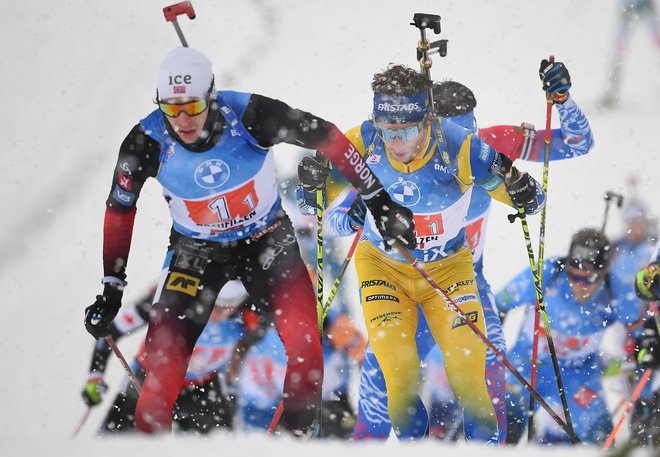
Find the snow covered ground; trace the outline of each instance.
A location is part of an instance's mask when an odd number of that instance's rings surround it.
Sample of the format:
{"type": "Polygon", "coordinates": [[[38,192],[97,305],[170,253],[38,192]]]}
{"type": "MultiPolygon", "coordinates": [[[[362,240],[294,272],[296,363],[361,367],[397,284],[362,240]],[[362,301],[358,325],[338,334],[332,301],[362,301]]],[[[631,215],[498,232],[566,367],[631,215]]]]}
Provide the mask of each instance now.
{"type": "MultiPolygon", "coordinates": [[[[100,290],[101,264],[101,229],[105,201],[119,144],[132,126],[153,109],[155,70],[164,53],[179,43],[171,25],[164,21],[161,9],[171,2],[116,0],[112,2],[4,2],[0,29],[2,98],[6,103],[0,125],[0,206],[5,213],[0,231],[0,289],[4,291],[0,316],[0,452],[4,455],[114,455],[140,450],[158,456],[223,453],[289,455],[300,450],[320,455],[376,453],[393,456],[409,450],[394,442],[366,447],[349,444],[305,443],[217,434],[209,439],[92,439],[92,430],[103,414],[98,407],[75,442],[68,438],[85,410],[80,398],[92,342],[82,325],[83,310],[100,290]]],[[[452,0],[438,1],[346,0],[308,2],[290,0],[196,1],[197,20],[180,22],[190,44],[208,54],[214,61],[219,88],[259,92],[315,113],[347,129],[369,116],[371,75],[393,61],[415,66],[415,47],[420,33],[409,24],[415,11],[442,15],[443,37],[449,39],[448,57],[435,60],[432,73],[436,79],[451,78],[470,86],[478,98],[477,116],[480,126],[527,121],[543,126],[545,105],[537,74],[540,59],[551,53],[567,64],[573,78],[572,94],[590,118],[597,145],[588,157],[551,166],[546,256],[565,253],[571,233],[582,226],[601,226],[606,189],[624,193],[627,176],[638,176],[639,194],[650,203],[653,214],[660,214],[657,179],[660,172],[660,150],[655,129],[660,127],[660,59],[645,28],[636,28],[624,67],[621,106],[614,111],[600,111],[595,104],[605,88],[614,38],[617,0],[557,0],[553,2],[452,0]]],[[[137,296],[160,268],[169,230],[167,209],[157,184],[151,181],[143,191],[128,272],[127,301],[137,296]]],[[[521,230],[506,221],[507,208],[496,207],[492,213],[486,253],[486,271],[495,289],[527,264],[521,230]]],[[[424,442],[412,451],[427,454],[458,452],[466,456],[529,453],[528,448],[486,450],[466,444],[454,447],[424,442]]],[[[534,454],[598,455],[598,449],[534,449],[534,454]]],[[[293,172],[292,147],[278,148],[278,163],[283,172],[293,172]]],[[[115,387],[124,374],[115,363],[107,377],[115,387]]],[[[620,229],[614,209],[607,231],[614,236],[620,229]]],[[[137,343],[128,339],[121,345],[129,353],[137,343]]],[[[541,176],[541,166],[524,166],[536,176],[541,176]]]]}

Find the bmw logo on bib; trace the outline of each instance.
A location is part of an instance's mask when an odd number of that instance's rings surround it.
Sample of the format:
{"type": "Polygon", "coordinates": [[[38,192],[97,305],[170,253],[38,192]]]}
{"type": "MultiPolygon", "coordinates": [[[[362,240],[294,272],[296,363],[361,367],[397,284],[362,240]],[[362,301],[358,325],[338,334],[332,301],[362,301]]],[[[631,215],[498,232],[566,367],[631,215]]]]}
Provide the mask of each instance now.
{"type": "Polygon", "coordinates": [[[223,161],[219,159],[211,159],[213,160],[208,160],[200,164],[195,170],[194,177],[197,184],[202,187],[208,189],[213,189],[221,186],[227,182],[230,176],[230,171],[228,165],[223,161]]]}
{"type": "Polygon", "coordinates": [[[398,181],[389,186],[388,193],[392,196],[394,200],[407,207],[412,206],[418,203],[421,197],[420,189],[418,187],[414,182],[408,181],[398,181]]]}

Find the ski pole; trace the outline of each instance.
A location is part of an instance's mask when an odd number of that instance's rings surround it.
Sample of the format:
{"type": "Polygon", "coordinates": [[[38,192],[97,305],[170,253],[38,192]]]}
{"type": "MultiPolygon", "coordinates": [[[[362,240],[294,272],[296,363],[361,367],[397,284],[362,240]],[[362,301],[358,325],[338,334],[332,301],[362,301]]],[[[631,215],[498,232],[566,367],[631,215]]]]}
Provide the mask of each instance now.
{"type": "MultiPolygon", "coordinates": [[[[317,321],[319,338],[322,345],[323,343],[324,297],[323,279],[324,261],[323,228],[323,213],[325,209],[324,199],[325,185],[316,189],[316,213],[317,225],[316,229],[317,239],[317,273],[316,277],[317,283],[317,321]]],[[[316,407],[316,418],[318,430],[318,437],[321,433],[322,423],[322,413],[321,409],[322,397],[322,387],[319,385],[319,392],[316,407]]],[[[317,150],[316,157],[324,166],[327,166],[328,162],[321,152],[317,150]]]]}
{"type": "Polygon", "coordinates": [[[360,227],[354,236],[353,240],[345,259],[344,260],[340,270],[331,290],[324,306],[323,307],[323,314],[321,324],[322,325],[324,321],[327,316],[330,306],[335,296],[347,268],[351,260],[364,228],[360,227]]]}
{"type": "Polygon", "coordinates": [[[540,281],[533,250],[528,226],[524,209],[519,207],[517,214],[507,216],[510,222],[514,222],[516,218],[520,218],[531,271],[535,285],[536,303],[541,316],[543,319],[543,324],[545,329],[546,339],[561,400],[563,409],[568,427],[574,435],[574,430],[567,401],[566,394],[557,357],[553,339],[551,333],[551,329],[549,320],[545,306],[543,291],[540,281]]]}
{"type": "Polygon", "coordinates": [[[283,411],[283,399],[280,399],[278,406],[275,412],[274,416],[269,425],[267,432],[268,435],[272,435],[279,421],[283,411]]]}
{"type": "Polygon", "coordinates": [[[80,431],[83,427],[87,420],[91,412],[92,408],[92,406],[88,406],[85,412],[79,421],[78,424],[72,434],[72,438],[75,438],[80,431]]]}
{"type": "Polygon", "coordinates": [[[120,361],[126,373],[129,377],[134,387],[139,394],[141,394],[141,387],[140,383],[137,379],[133,371],[116,344],[114,338],[110,335],[104,337],[108,343],[117,357],[120,361]]]}
{"type": "MultiPolygon", "coordinates": [[[[544,145],[543,180],[542,187],[546,200],[540,215],[539,250],[537,267],[539,280],[542,289],[543,285],[543,270],[545,239],[546,215],[548,195],[549,162],[551,139],[551,130],[552,108],[553,104],[551,96],[546,91],[546,121],[544,139],[544,145]]],[[[532,386],[536,387],[538,349],[538,338],[540,330],[540,312],[538,303],[537,301],[535,309],[532,355],[531,377],[530,380],[532,386]]],[[[528,442],[532,442],[534,434],[534,398],[530,395],[528,414],[529,419],[528,424],[528,442]]],[[[553,55],[549,55],[549,62],[554,63],[555,59],[553,55]]]]}
{"type": "Polygon", "coordinates": [[[632,409],[635,402],[636,402],[654,370],[652,369],[647,369],[638,383],[622,414],[616,424],[613,428],[602,449],[609,449],[621,427],[625,419],[632,409]]]}
{"type": "MultiPolygon", "coordinates": [[[[356,234],[352,244],[342,266],[338,276],[329,295],[328,299],[322,309],[321,319],[319,323],[319,331],[321,336],[323,323],[327,315],[330,306],[336,293],[336,291],[343,275],[346,270],[361,234],[363,228],[360,228],[356,234]]],[[[272,435],[277,425],[283,411],[283,400],[281,399],[267,430],[268,435],[272,435]]],[[[317,213],[317,242],[318,240],[318,217],[317,213]]],[[[318,298],[318,284],[317,286],[317,300],[318,298]]],[[[318,196],[317,198],[317,206],[319,203],[318,196]]],[[[322,199],[319,204],[323,204],[322,199]]],[[[322,253],[320,257],[322,263],[322,253]]],[[[322,285],[321,287],[321,297],[322,295],[322,285]]],[[[321,240],[321,247],[322,245],[322,238],[321,240]]],[[[319,277],[317,271],[317,278],[319,277]]],[[[318,306],[318,299],[317,301],[317,308],[318,306]]]]}
{"type": "Polygon", "coordinates": [[[183,1],[163,8],[164,15],[167,22],[172,22],[176,32],[183,46],[188,48],[188,44],[178,23],[177,18],[179,15],[186,14],[190,20],[195,19],[196,15],[192,5],[190,1],[183,1]]]}
{"type": "Polygon", "coordinates": [[[513,366],[510,362],[492,342],[465,314],[455,301],[449,297],[431,277],[412,254],[397,241],[393,245],[399,254],[403,256],[406,261],[410,263],[431,286],[435,291],[445,302],[450,309],[456,313],[483,342],[491,349],[498,359],[535,398],[539,403],[555,421],[569,436],[573,444],[581,442],[575,433],[547,403],[529,383],[513,366]]]}
{"type": "MultiPolygon", "coordinates": [[[[316,217],[317,255],[316,287],[317,291],[317,319],[319,334],[322,340],[322,335],[324,311],[324,297],[323,280],[324,260],[323,237],[323,213],[325,209],[324,198],[325,186],[316,189],[316,217]]],[[[323,166],[327,166],[327,159],[317,150],[316,158],[323,166]]]]}
{"type": "Polygon", "coordinates": [[[621,208],[623,201],[623,195],[610,191],[606,191],[604,197],[606,204],[605,210],[601,232],[605,234],[605,228],[608,220],[608,216],[610,204],[611,200],[616,200],[616,204],[618,208],[621,208]]]}

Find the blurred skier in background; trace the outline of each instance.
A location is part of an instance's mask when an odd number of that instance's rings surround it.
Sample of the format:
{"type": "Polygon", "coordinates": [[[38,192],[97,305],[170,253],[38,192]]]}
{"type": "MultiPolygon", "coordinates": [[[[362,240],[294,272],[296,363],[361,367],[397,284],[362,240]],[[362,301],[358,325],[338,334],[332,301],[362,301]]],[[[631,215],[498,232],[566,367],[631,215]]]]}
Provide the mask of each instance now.
{"type": "MultiPolygon", "coordinates": [[[[239,281],[229,281],[221,291],[208,322],[194,348],[185,378],[173,410],[173,417],[177,430],[207,433],[219,427],[232,429],[236,401],[232,387],[227,385],[227,376],[236,346],[244,335],[255,328],[256,314],[245,308],[247,294],[239,281]]],[[[114,400],[100,428],[99,433],[135,431],[135,409],[139,393],[127,379],[123,387],[114,400]]],[[[99,405],[107,388],[104,378],[107,363],[111,350],[105,339],[100,339],[95,343],[88,379],[82,394],[83,400],[91,407],[99,405]]],[[[116,340],[146,326],[152,306],[156,285],[131,307],[124,307],[110,326],[111,335],[116,340]]],[[[143,363],[144,343],[131,363],[131,367],[139,381],[143,382],[145,374],[143,363]]]]}
{"type": "Polygon", "coordinates": [[[635,359],[638,363],[637,382],[645,370],[654,370],[651,379],[645,386],[634,406],[630,421],[631,442],[639,446],[660,446],[660,376],[658,372],[660,365],[660,334],[658,328],[658,303],[660,299],[660,240],[650,258],[654,259],[637,272],[634,282],[637,295],[646,302],[650,302],[648,315],[641,330],[637,331],[635,335],[635,359]]]}
{"type": "Polygon", "coordinates": [[[610,67],[609,77],[605,93],[600,101],[601,106],[608,108],[616,106],[620,99],[621,91],[622,68],[630,42],[630,36],[634,24],[645,21],[656,49],[656,63],[660,64],[660,20],[657,7],[654,0],[620,0],[618,9],[619,15],[610,67]]]}
{"type": "Polygon", "coordinates": [[[618,276],[623,282],[632,284],[639,269],[648,264],[650,258],[654,251],[657,238],[657,229],[655,220],[649,213],[646,204],[634,195],[624,199],[622,211],[623,225],[623,234],[613,242],[614,251],[612,269],[612,273],[618,276]]]}
{"type": "MultiPolygon", "coordinates": [[[[626,325],[634,325],[642,319],[642,305],[632,291],[632,284],[623,283],[611,273],[612,247],[606,236],[597,229],[586,228],[578,231],[573,236],[566,256],[546,259],[543,266],[543,291],[554,344],[575,433],[585,443],[603,443],[612,429],[612,421],[607,406],[601,380],[605,367],[600,357],[600,345],[606,329],[618,321],[626,325]]],[[[516,343],[508,352],[508,358],[526,380],[530,377],[534,328],[535,288],[529,270],[526,269],[508,283],[497,295],[496,299],[500,312],[505,314],[518,307],[527,307],[516,343]]],[[[508,445],[519,441],[527,425],[529,394],[511,374],[507,373],[508,445]]],[[[555,411],[563,411],[552,362],[543,326],[538,344],[537,375],[537,391],[555,411]]],[[[541,443],[569,442],[567,434],[554,423],[546,412],[539,409],[537,403],[538,419],[534,422],[540,429],[538,436],[541,443]]]]}
{"type": "MultiPolygon", "coordinates": [[[[344,280],[340,283],[326,318],[323,323],[322,340],[324,359],[324,377],[322,393],[322,418],[321,437],[330,437],[345,439],[352,437],[356,419],[354,403],[350,393],[354,378],[353,373],[361,367],[367,340],[355,325],[351,311],[348,281],[344,280]]],[[[284,205],[292,208],[292,220],[301,250],[302,257],[308,268],[312,280],[316,282],[317,268],[317,258],[316,217],[297,211],[298,202],[296,196],[298,181],[297,175],[282,178],[280,188],[284,205]]],[[[323,236],[324,264],[324,276],[326,284],[334,284],[332,280],[338,275],[345,256],[345,249],[340,236],[323,236]]]]}

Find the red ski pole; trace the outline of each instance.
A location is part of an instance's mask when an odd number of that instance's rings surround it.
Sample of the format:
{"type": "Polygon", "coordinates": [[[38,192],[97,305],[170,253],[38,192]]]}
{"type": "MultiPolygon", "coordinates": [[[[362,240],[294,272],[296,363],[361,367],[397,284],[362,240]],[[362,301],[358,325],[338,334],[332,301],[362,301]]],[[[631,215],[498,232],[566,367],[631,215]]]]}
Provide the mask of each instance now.
{"type": "MultiPolygon", "coordinates": [[[[543,270],[545,239],[545,227],[548,191],[549,160],[551,140],[551,130],[552,108],[553,104],[552,97],[546,92],[546,122],[544,136],[544,149],[543,190],[547,201],[541,211],[540,220],[539,250],[537,271],[540,285],[542,289],[543,285],[542,277],[543,270]]],[[[531,371],[530,384],[536,389],[538,350],[538,345],[540,329],[540,305],[537,299],[535,310],[533,338],[531,371]]],[[[532,442],[534,433],[534,397],[530,395],[528,414],[528,442],[532,442]]],[[[549,62],[553,63],[555,59],[554,55],[549,55],[549,62]]]]}
{"type": "Polygon", "coordinates": [[[133,371],[116,344],[115,339],[109,335],[105,337],[105,338],[108,343],[117,357],[120,361],[125,371],[129,377],[132,382],[134,387],[139,394],[141,394],[141,387],[140,383],[137,379],[133,371]]]}
{"type": "Polygon", "coordinates": [[[323,307],[323,320],[325,320],[329,310],[331,304],[335,296],[344,275],[351,260],[357,245],[364,229],[360,227],[354,236],[352,243],[342,265],[325,304],[323,307]]]}
{"type": "Polygon", "coordinates": [[[269,426],[267,431],[268,435],[272,435],[279,421],[283,411],[283,400],[281,399],[279,403],[273,418],[269,426]]]}
{"type": "Polygon", "coordinates": [[[622,414],[608,437],[603,447],[605,449],[609,449],[621,427],[625,419],[632,409],[635,402],[636,402],[654,370],[652,369],[647,369],[638,383],[622,414]]]}
{"type": "Polygon", "coordinates": [[[179,15],[186,14],[192,21],[196,16],[193,7],[190,1],[183,1],[163,8],[163,10],[166,21],[172,22],[176,32],[183,46],[188,48],[188,44],[178,23],[177,18],[179,15]]]}

